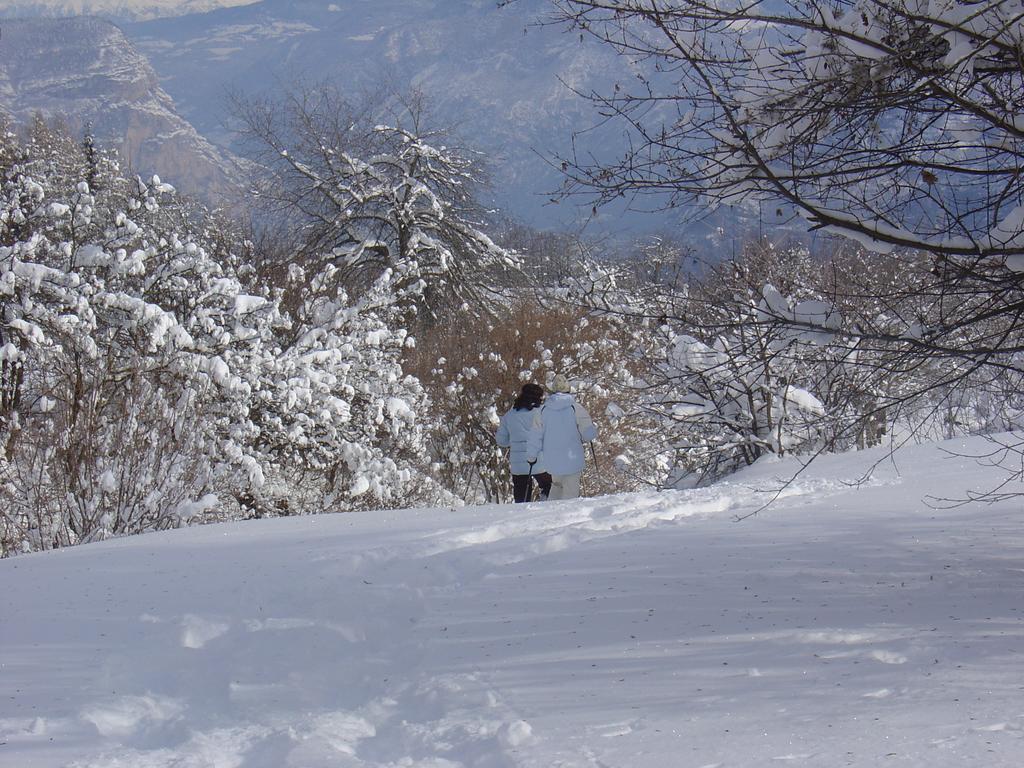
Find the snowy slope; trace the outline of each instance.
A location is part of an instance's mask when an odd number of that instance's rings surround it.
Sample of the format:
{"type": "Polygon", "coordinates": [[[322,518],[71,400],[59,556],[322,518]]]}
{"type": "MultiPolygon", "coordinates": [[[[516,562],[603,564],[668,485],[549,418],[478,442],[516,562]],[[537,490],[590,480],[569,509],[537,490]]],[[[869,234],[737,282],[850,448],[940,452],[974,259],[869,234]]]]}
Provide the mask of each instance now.
{"type": "Polygon", "coordinates": [[[849,486],[880,453],[827,457],[796,479],[776,504],[742,524],[732,520],[761,506],[765,488],[796,469],[791,463],[762,464],[728,484],[710,489],[531,505],[361,514],[250,522],[151,535],[0,561],[0,765],[21,768],[284,768],[595,768],[747,766],[1021,766],[1024,762],[1024,647],[1021,501],[934,510],[921,497],[988,488],[1003,478],[997,471],[925,446],[906,450],[860,487],[849,486]]]}

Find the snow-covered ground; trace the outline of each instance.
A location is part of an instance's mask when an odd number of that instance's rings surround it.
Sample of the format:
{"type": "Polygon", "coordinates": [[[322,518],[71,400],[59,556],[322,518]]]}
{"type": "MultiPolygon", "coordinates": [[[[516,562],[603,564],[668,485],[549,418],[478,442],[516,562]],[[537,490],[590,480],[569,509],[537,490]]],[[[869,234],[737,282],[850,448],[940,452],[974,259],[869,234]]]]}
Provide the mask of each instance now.
{"type": "MultiPolygon", "coordinates": [[[[923,445],[882,463],[868,484],[849,486],[880,452],[825,457],[796,479],[774,505],[742,523],[733,521],[764,503],[763,489],[796,465],[767,462],[714,489],[529,505],[325,516],[213,526],[131,538],[0,562],[0,766],[93,768],[687,768],[763,766],[1024,766],[1024,502],[936,509],[921,500],[926,494],[957,496],[1001,482],[999,472],[923,445]]],[[[943,448],[985,451],[983,442],[943,444],[943,448]]]]}

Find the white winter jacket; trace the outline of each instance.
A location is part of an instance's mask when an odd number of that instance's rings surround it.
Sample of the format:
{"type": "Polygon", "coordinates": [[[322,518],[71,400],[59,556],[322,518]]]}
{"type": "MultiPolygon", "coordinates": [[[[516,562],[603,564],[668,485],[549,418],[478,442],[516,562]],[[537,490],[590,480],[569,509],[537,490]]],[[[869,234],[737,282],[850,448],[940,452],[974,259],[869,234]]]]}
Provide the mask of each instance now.
{"type": "MultiPolygon", "coordinates": [[[[511,473],[523,475],[531,472],[527,459],[527,437],[532,424],[534,415],[539,409],[525,410],[516,410],[512,408],[502,416],[496,436],[496,441],[499,446],[510,448],[510,465],[511,473]]],[[[543,457],[533,467],[533,475],[548,471],[543,468],[543,457]]]]}
{"type": "Polygon", "coordinates": [[[545,404],[532,412],[533,422],[529,434],[527,448],[527,459],[542,455],[548,472],[554,475],[572,475],[582,472],[585,458],[584,444],[596,439],[597,431],[588,412],[568,393],[556,393],[549,396],[545,404]]]}

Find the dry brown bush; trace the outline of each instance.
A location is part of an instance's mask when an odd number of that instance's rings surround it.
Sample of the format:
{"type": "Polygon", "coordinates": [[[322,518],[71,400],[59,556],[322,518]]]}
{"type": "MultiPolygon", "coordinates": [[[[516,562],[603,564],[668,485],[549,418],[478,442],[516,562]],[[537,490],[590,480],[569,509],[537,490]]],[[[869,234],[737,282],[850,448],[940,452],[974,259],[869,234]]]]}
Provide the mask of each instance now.
{"type": "Polygon", "coordinates": [[[431,472],[445,488],[466,501],[511,501],[511,486],[506,452],[493,441],[498,419],[511,405],[523,384],[532,381],[546,386],[555,373],[564,373],[574,384],[574,394],[595,420],[599,433],[582,478],[584,495],[595,495],[635,488],[640,484],[637,479],[616,469],[614,460],[628,436],[608,415],[608,406],[625,392],[624,383],[629,374],[623,339],[615,323],[566,304],[543,304],[530,298],[514,302],[498,320],[467,316],[430,329],[420,336],[415,350],[407,361],[406,370],[421,379],[432,401],[431,472]]]}

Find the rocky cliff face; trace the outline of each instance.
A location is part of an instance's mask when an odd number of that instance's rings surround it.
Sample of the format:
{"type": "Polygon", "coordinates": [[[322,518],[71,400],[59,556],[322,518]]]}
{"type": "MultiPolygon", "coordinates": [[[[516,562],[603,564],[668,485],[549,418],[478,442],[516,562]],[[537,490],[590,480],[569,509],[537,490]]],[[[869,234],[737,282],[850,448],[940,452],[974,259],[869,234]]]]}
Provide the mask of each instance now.
{"type": "Polygon", "coordinates": [[[80,132],[90,123],[99,142],[118,149],[123,164],[144,175],[156,173],[182,191],[207,197],[229,192],[236,187],[237,165],[225,152],[216,148],[179,115],[170,96],[161,88],[156,75],[149,63],[114,24],[94,18],[11,20],[0,22],[0,108],[19,123],[37,112],[62,119],[72,131],[80,132]]]}

